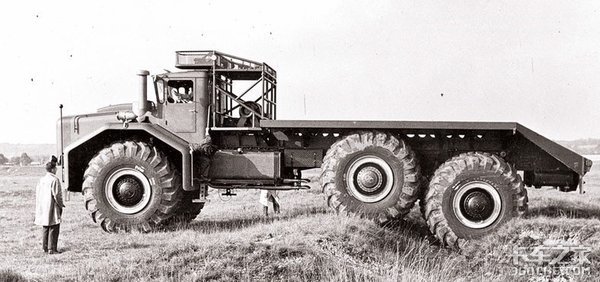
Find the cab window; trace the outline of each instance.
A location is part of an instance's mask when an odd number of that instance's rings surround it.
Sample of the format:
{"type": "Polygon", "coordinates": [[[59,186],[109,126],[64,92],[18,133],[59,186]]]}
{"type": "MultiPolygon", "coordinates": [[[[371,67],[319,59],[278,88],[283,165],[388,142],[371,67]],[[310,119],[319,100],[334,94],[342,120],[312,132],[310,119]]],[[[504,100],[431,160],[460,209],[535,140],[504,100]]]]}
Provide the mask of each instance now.
{"type": "Polygon", "coordinates": [[[192,80],[169,80],[167,84],[167,103],[189,103],[193,102],[194,95],[193,90],[194,89],[192,80]]]}

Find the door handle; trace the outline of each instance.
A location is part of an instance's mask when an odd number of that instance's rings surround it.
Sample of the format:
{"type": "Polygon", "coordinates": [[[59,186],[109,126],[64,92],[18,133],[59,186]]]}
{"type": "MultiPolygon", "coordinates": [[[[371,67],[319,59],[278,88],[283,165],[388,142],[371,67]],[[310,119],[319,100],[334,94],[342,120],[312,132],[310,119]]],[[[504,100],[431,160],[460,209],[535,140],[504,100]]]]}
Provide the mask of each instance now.
{"type": "Polygon", "coordinates": [[[196,113],[197,111],[193,109],[191,109],[187,111],[191,112],[196,113]]]}

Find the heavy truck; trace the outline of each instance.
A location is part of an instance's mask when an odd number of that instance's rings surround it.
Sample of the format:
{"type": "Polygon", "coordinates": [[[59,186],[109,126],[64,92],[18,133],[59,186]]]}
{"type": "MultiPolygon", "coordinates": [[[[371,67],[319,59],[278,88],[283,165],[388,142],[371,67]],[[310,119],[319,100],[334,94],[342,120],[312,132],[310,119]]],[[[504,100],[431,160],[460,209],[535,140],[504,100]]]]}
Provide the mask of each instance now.
{"type": "Polygon", "coordinates": [[[57,123],[61,181],[68,191],[82,193],[85,206],[93,221],[107,232],[136,230],[149,231],[178,220],[192,221],[203,209],[210,188],[224,189],[229,196],[234,189],[293,190],[311,188],[301,172],[308,169],[321,168],[319,183],[329,207],[338,213],[363,217],[382,223],[405,216],[417,202],[432,233],[446,246],[457,247],[463,242],[492,232],[512,218],[520,216],[527,212],[528,200],[526,187],[553,186],[564,192],[583,191],[583,177],[592,167],[591,161],[516,122],[481,122],[277,120],[277,72],[267,64],[215,51],[177,51],[175,66],[179,71],[153,75],[148,81],[149,71],[138,72],[140,91],[134,103],[105,106],[92,113],[61,117],[57,123]],[[148,100],[148,84],[152,85],[154,100],[148,100]]]}

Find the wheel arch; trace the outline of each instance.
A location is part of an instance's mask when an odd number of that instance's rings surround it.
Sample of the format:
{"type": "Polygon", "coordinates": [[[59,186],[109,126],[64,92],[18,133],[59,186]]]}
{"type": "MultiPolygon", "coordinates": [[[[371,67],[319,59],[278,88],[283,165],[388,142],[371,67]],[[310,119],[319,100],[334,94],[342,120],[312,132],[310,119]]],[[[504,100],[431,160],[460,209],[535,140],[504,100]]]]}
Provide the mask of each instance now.
{"type": "Polygon", "coordinates": [[[160,149],[163,153],[171,158],[172,162],[182,174],[182,185],[184,190],[193,190],[191,171],[191,158],[189,146],[187,142],[166,130],[155,125],[140,123],[131,123],[125,128],[120,124],[107,124],[86,136],[67,146],[64,151],[63,168],[62,174],[63,188],[73,192],[82,192],[83,177],[89,161],[101,150],[105,147],[115,142],[129,140],[143,141],[153,145],[160,149]]]}

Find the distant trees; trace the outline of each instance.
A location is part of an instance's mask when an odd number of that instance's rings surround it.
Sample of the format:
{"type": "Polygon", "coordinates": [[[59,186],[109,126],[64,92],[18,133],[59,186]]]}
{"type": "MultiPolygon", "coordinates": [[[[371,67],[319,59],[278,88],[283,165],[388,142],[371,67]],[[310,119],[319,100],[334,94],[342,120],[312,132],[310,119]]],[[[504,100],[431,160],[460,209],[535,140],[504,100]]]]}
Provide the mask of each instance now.
{"type": "Polygon", "coordinates": [[[15,156],[10,158],[10,163],[14,164],[12,165],[19,164],[20,164],[20,156],[15,156]]]}
{"type": "Polygon", "coordinates": [[[31,164],[32,160],[26,153],[22,153],[20,157],[20,162],[19,162],[21,166],[26,166],[30,164],[31,164]]]}
{"type": "Polygon", "coordinates": [[[600,139],[593,139],[589,138],[587,139],[581,139],[570,141],[556,141],[560,144],[580,154],[587,155],[593,155],[600,154],[600,139]]]}
{"type": "Polygon", "coordinates": [[[28,166],[32,164],[34,160],[26,153],[25,152],[18,156],[14,156],[10,158],[6,157],[4,154],[0,153],[0,165],[4,165],[8,164],[9,165],[13,165],[28,166]]]}

